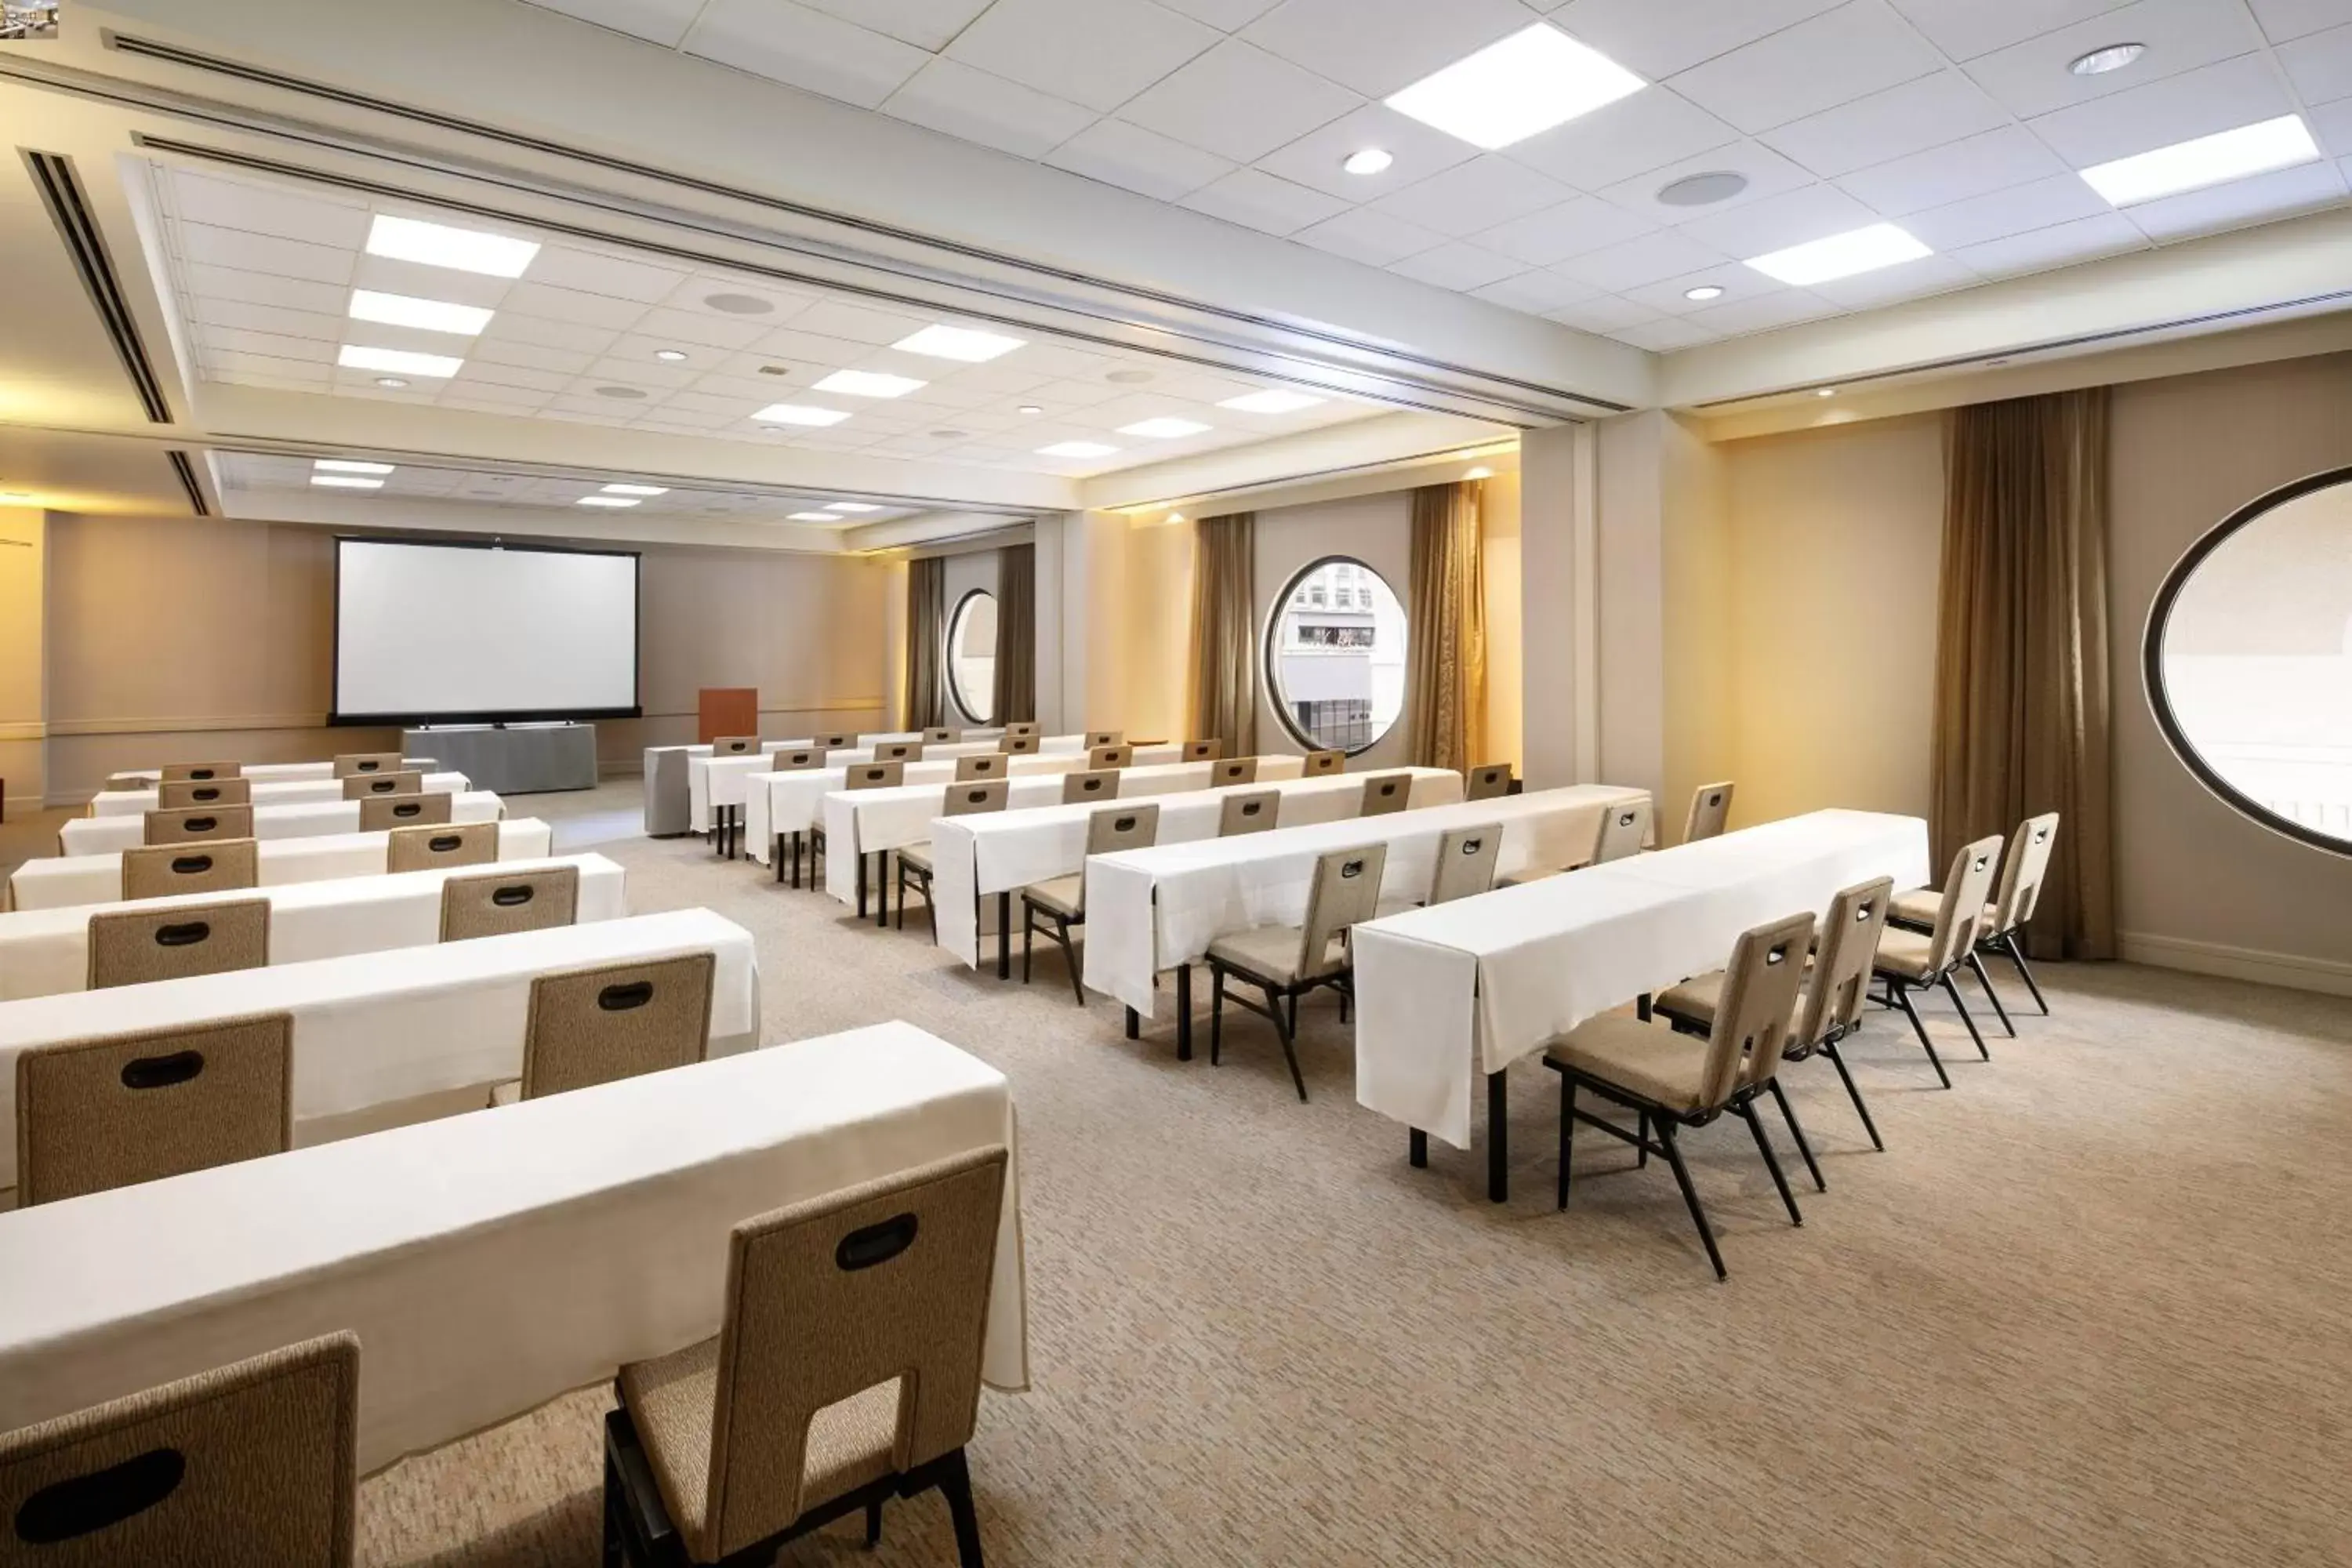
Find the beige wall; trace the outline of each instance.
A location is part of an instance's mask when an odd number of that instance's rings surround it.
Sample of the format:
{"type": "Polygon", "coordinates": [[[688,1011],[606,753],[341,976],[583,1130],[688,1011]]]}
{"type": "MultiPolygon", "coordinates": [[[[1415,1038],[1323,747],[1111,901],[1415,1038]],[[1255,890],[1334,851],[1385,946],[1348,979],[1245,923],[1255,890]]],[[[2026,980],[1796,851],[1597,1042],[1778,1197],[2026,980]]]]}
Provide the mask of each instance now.
{"type": "Polygon", "coordinates": [[[1131,738],[1191,739],[1188,698],[1194,531],[1190,522],[1131,528],[1126,537],[1128,594],[1126,621],[1129,647],[1126,664],[1128,699],[1122,724],[1131,738]]]}
{"type": "Polygon", "coordinates": [[[1523,712],[1524,653],[1521,488],[1519,474],[1515,470],[1497,474],[1484,482],[1481,510],[1483,591],[1486,647],[1486,739],[1478,763],[1507,763],[1524,777],[1523,712]]]}
{"type": "Polygon", "coordinates": [[[40,808],[44,794],[46,698],[44,624],[46,526],[44,513],[24,509],[0,509],[0,781],[5,782],[7,811],[23,815],[40,808]]]}

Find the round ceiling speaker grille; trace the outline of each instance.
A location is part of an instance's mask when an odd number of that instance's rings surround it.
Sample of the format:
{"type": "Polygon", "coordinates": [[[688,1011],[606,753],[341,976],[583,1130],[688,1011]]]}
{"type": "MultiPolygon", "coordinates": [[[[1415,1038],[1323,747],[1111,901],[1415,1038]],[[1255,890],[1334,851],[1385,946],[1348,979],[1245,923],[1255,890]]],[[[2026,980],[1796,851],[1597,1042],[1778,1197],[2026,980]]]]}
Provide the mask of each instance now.
{"type": "Polygon", "coordinates": [[[642,400],[647,395],[646,392],[637,388],[622,385],[604,385],[594,388],[597,395],[604,397],[624,400],[642,400]]]}
{"type": "Polygon", "coordinates": [[[730,314],[750,315],[771,313],[774,308],[772,302],[760,297],[742,293],[722,292],[707,296],[704,302],[712,310],[730,314]]]}
{"type": "Polygon", "coordinates": [[[1130,384],[1146,383],[1152,379],[1151,373],[1140,370],[1126,369],[1108,373],[1105,379],[1112,383],[1130,384]]]}
{"type": "Polygon", "coordinates": [[[1693,207],[1716,204],[1737,196],[1747,189],[1749,182],[1747,176],[1732,171],[1713,171],[1690,175],[1666,184],[1656,193],[1656,199],[1663,204],[1681,207],[1693,207]]]}

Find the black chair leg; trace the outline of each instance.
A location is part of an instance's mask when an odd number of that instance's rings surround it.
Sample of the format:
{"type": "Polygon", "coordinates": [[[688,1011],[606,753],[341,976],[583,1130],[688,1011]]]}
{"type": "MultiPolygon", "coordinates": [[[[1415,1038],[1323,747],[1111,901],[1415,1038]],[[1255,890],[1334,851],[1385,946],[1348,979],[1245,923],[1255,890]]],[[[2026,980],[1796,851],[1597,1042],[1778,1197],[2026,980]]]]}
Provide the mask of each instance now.
{"type": "Polygon", "coordinates": [[[1222,1026],[1222,1009],[1224,997],[1225,973],[1222,967],[1212,962],[1211,967],[1213,978],[1213,1001],[1210,1049],[1210,1062],[1213,1067],[1219,1065],[1221,1047],[1222,1026]]]}
{"type": "Polygon", "coordinates": [[[908,888],[908,871],[903,860],[896,866],[896,877],[898,904],[895,925],[897,930],[903,931],[908,888]]]}
{"type": "Polygon", "coordinates": [[[1755,1111],[1752,1099],[1738,1103],[1737,1114],[1747,1123],[1794,1226],[1801,1226],[1802,1218],[1775,1153],[1755,1111]]]}
{"type": "Polygon", "coordinates": [[[1796,1143],[1818,1190],[1826,1192],[1826,1184],[1808,1141],[1777,1076],[1769,1083],[1770,1091],[1796,1143]]]}
{"type": "Polygon", "coordinates": [[[1022,905],[1022,976],[1024,985],[1031,983],[1033,963],[1034,908],[1024,900],[1022,905]]]}
{"type": "Polygon", "coordinates": [[[877,1547],[882,1538],[882,1501],[878,1499],[868,1503],[866,1509],[866,1545],[868,1550],[877,1547]]]}
{"type": "Polygon", "coordinates": [[[1925,1048],[1943,1087],[1948,1090],[1952,1086],[1931,1038],[1910,999],[1907,987],[1899,982],[1890,983],[1890,994],[1910,1022],[1920,1042],[1925,1048]]]}
{"type": "Polygon", "coordinates": [[[1559,1166],[1557,1186],[1558,1208],[1563,1212],[1567,1207],[1570,1194],[1573,1130],[1576,1103],[1576,1084],[1568,1073],[1561,1073],[1560,1130],[1559,1142],[1559,1166]]]}
{"type": "Polygon", "coordinates": [[[984,1568],[982,1544],[964,1450],[957,1449],[941,1461],[942,1470],[940,1488],[948,1503],[957,1544],[959,1568],[984,1568]]]}
{"type": "Polygon", "coordinates": [[[1055,939],[1064,954],[1076,1003],[1082,1009],[1087,1005],[1078,963],[1069,934],[1070,926],[1068,921],[1056,917],[1055,939]]]}
{"type": "Polygon", "coordinates": [[[1284,1022],[1283,995],[1272,985],[1264,987],[1286,1062],[1300,1100],[1305,1103],[1308,1098],[1294,1044],[1297,995],[1294,991],[1289,997],[1289,1022],[1284,1022]]]}
{"type": "Polygon", "coordinates": [[[1678,1149],[1670,1121],[1662,1116],[1657,1122],[1659,1142],[1675,1177],[1692,1218],[1697,1228],[1718,1280],[1727,1279],[1727,1275],[1711,1228],[1678,1149]]]}
{"type": "Polygon", "coordinates": [[[1641,1140],[1637,1144],[1637,1169],[1645,1169],[1650,1153],[1648,1143],[1650,1133],[1649,1117],[1646,1111],[1638,1112],[1637,1131],[1641,1140]]]}
{"type": "Polygon", "coordinates": [[[2044,1016],[2049,1016],[2050,1009],[2040,990],[2014,933],[2011,932],[2001,938],[2002,944],[2011,961],[2027,984],[2038,1008],[2044,1016]]]}
{"type": "Polygon", "coordinates": [[[604,1523],[602,1561],[603,1568],[625,1568],[626,1555],[622,1521],[622,1510],[625,1505],[621,1489],[620,1479],[608,1436],[605,1444],[603,1504],[604,1523]]]}
{"type": "Polygon", "coordinates": [[[1822,1047],[1822,1051],[1832,1062],[1849,1095],[1850,1099],[1875,1149],[1884,1152],[1885,1146],[1855,1082],[1836,1047],[1832,1044],[1822,1047]]]}
{"type": "Polygon", "coordinates": [[[1972,952],[1968,958],[1969,964],[1986,995],[1991,1002],[1997,1016],[2009,1037],[2016,1037],[2017,1032],[2001,1001],[1990,982],[1979,953],[1972,952]]]}
{"type": "Polygon", "coordinates": [[[1948,971],[1942,978],[1941,984],[1969,1032],[1983,1060],[1990,1061],[1989,1047],[1965,1005],[1951,973],[1948,971]]]}

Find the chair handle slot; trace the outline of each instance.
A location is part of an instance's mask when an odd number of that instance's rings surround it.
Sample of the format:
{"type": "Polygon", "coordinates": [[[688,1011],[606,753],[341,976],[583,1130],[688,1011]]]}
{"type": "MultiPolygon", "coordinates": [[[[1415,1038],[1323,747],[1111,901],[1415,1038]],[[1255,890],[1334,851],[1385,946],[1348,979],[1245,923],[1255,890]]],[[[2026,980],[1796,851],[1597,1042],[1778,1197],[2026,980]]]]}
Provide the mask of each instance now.
{"type": "Polygon", "coordinates": [[[371,794],[385,794],[394,793],[397,781],[389,779],[371,780],[368,786],[371,794]]]}
{"type": "Polygon", "coordinates": [[[205,1058],[200,1051],[189,1049],[162,1056],[135,1058],[124,1065],[120,1075],[123,1086],[136,1091],[173,1086],[192,1080],[204,1071],[205,1058]]]}
{"type": "Polygon", "coordinates": [[[212,931],[209,923],[202,921],[163,924],[155,930],[154,939],[158,945],[165,947],[180,947],[194,945],[207,940],[212,931]]]}
{"type": "Polygon", "coordinates": [[[419,804],[408,803],[394,805],[393,812],[393,816],[404,817],[421,816],[423,808],[419,804]]]}
{"type": "Polygon", "coordinates": [[[535,889],[528,884],[502,886],[491,893],[491,902],[498,907],[515,908],[530,903],[535,898],[535,889]]]}
{"type": "Polygon", "coordinates": [[[906,1251],[914,1242],[919,1228],[917,1216],[909,1212],[851,1232],[838,1243],[835,1253],[836,1265],[846,1272],[875,1267],[906,1251]]]}
{"type": "Polygon", "coordinates": [[[195,875],[210,870],[214,865],[214,858],[208,855],[191,855],[173,858],[170,864],[170,868],[174,874],[195,875]]]}
{"type": "Polygon", "coordinates": [[[211,816],[185,817],[183,823],[184,829],[190,832],[210,832],[218,826],[218,819],[211,816]]]}
{"type": "Polygon", "coordinates": [[[653,999],[655,986],[649,980],[605,986],[600,991],[597,997],[597,1005],[604,1011],[626,1011],[644,1006],[653,999]]]}
{"type": "Polygon", "coordinates": [[[436,853],[455,852],[461,847],[464,842],[462,837],[455,834],[434,836],[428,841],[427,847],[430,851],[436,853]]]}
{"type": "Polygon", "coordinates": [[[140,1454],[89,1474],[58,1481],[32,1492],[17,1509],[13,1524],[17,1540],[29,1545],[47,1546],[74,1540],[122,1522],[161,1503],[175,1491],[185,1475],[185,1458],[177,1448],[163,1447],[140,1454]]]}
{"type": "Polygon", "coordinates": [[[221,791],[216,787],[198,788],[191,792],[192,797],[200,802],[209,803],[217,801],[220,797],[221,791]]]}
{"type": "Polygon", "coordinates": [[[1482,851],[1483,840],[1478,838],[1465,839],[1460,846],[1460,853],[1466,857],[1475,856],[1482,851]]]}
{"type": "Polygon", "coordinates": [[[1351,879],[1360,875],[1364,868],[1364,862],[1360,859],[1352,859],[1342,864],[1339,874],[1342,879],[1351,879]]]}

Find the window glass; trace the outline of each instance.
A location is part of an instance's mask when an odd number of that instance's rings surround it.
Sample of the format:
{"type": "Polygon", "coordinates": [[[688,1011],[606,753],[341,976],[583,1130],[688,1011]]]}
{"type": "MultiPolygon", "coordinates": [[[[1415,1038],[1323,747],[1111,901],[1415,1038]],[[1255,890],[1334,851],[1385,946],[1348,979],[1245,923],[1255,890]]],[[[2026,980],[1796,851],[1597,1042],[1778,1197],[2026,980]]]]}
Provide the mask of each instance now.
{"type": "Polygon", "coordinates": [[[967,721],[976,724],[992,723],[994,705],[997,612],[996,596],[983,589],[966,594],[951,614],[947,646],[950,689],[953,701],[967,721]]]}
{"type": "Polygon", "coordinates": [[[1309,748],[1362,752],[1384,736],[1402,712],[1408,624],[1403,607],[1387,583],[1369,564],[1347,557],[1329,557],[1307,565],[1276,599],[1277,612],[1269,629],[1266,665],[1274,703],[1293,736],[1309,748]]]}

